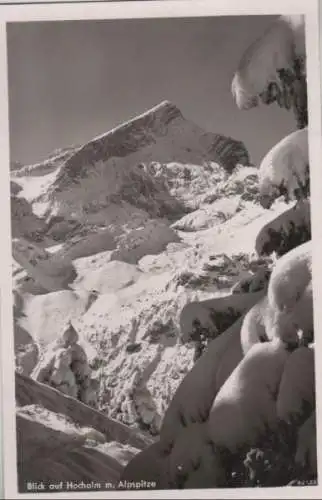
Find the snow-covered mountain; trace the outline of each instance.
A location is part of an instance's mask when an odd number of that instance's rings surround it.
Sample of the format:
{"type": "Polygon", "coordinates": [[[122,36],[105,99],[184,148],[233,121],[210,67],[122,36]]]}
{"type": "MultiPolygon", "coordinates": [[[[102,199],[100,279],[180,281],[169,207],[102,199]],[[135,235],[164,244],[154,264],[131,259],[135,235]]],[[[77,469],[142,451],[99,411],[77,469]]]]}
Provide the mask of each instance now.
{"type": "MultiPolygon", "coordinates": [[[[137,159],[135,154],[140,156],[139,160],[143,162],[156,161],[166,163],[173,161],[184,163],[193,163],[207,160],[217,162],[230,172],[238,163],[248,165],[250,161],[246,148],[241,142],[221,135],[207,132],[184,118],[180,110],[172,102],[164,101],[155,107],[108,132],[90,141],[73,154],[65,163],[55,182],[55,187],[58,191],[64,187],[64,182],[76,182],[81,179],[90,177],[92,170],[96,167],[97,163],[102,161],[106,162],[114,158],[127,158],[134,163],[137,159]]],[[[105,170],[110,170],[108,164],[105,170]]]]}
{"type": "MultiPolygon", "coordinates": [[[[110,360],[104,383],[111,377],[116,383],[110,387],[110,398],[122,397],[138,385],[133,370],[136,363],[124,363],[127,347],[136,344],[141,359],[140,406],[150,405],[157,395],[143,387],[153,375],[143,375],[161,363],[161,372],[156,374],[156,386],[162,385],[161,379],[173,364],[174,381],[163,391],[148,425],[156,426],[180,377],[172,360],[182,351],[182,370],[186,371],[191,359],[192,351],[178,345],[180,309],[191,299],[210,296],[216,285],[229,288],[242,270],[236,267],[235,277],[226,283],[220,272],[206,267],[212,251],[209,241],[215,236],[223,253],[226,244],[219,244],[220,227],[226,226],[226,238],[232,236],[226,224],[232,219],[238,219],[247,207],[253,207],[258,200],[257,169],[248,165],[249,159],[245,146],[238,141],[204,131],[184,118],[176,106],[166,101],[158,106],[80,147],[56,152],[45,162],[20,168],[19,172],[12,174],[12,212],[14,271],[14,287],[21,298],[23,314],[17,316],[17,331],[27,331],[29,336],[20,337],[43,347],[52,341],[68,319],[73,320],[94,358],[100,359],[104,343],[104,357],[110,360]],[[104,319],[99,326],[94,318],[102,316],[104,310],[104,319]],[[93,289],[98,295],[92,304],[90,297],[93,289]],[[121,388],[125,379],[130,388],[121,388]]],[[[135,423],[137,410],[122,409],[122,402],[108,405],[110,413],[129,423],[135,423]]],[[[21,366],[29,366],[34,359],[35,348],[19,347],[19,340],[16,348],[21,366]]],[[[258,213],[251,216],[254,220],[262,212],[267,219],[265,211],[256,205],[258,213]]],[[[255,239],[247,241],[248,248],[255,245],[255,239]]]]}
{"type": "MultiPolygon", "coordinates": [[[[80,147],[73,147],[56,151],[43,163],[27,166],[12,174],[12,197],[13,235],[25,237],[32,231],[32,238],[47,246],[61,244],[61,248],[53,259],[64,257],[71,260],[104,251],[113,251],[113,258],[135,263],[147,253],[157,253],[163,250],[169,242],[177,242],[180,238],[170,224],[197,209],[205,202],[213,201],[222,195],[231,182],[229,176],[239,166],[249,164],[249,156],[245,147],[240,141],[204,131],[199,127],[185,119],[177,107],[166,101],[152,109],[80,147]],[[28,217],[32,213],[32,228],[28,217]]],[[[254,169],[246,169],[244,189],[249,185],[251,197],[254,169]]]]}
{"type": "MultiPolygon", "coordinates": [[[[45,168],[48,174],[38,179],[40,184],[36,194],[31,190],[29,183],[25,184],[20,196],[24,196],[32,203],[39,214],[55,215],[67,218],[86,216],[93,214],[112,203],[121,201],[129,203],[137,208],[147,210],[151,215],[175,217],[183,208],[167,191],[163,180],[145,171],[145,167],[153,162],[164,163],[175,162],[201,165],[206,162],[216,162],[230,173],[237,164],[249,165],[250,161],[247,150],[241,142],[221,135],[207,132],[184,118],[179,109],[170,102],[166,101],[103,135],[92,140],[76,150],[60,164],[52,159],[40,165],[27,168],[30,174],[45,168]],[[53,170],[54,164],[59,167],[53,170]]],[[[21,182],[21,175],[28,172],[19,170],[16,182],[21,182]]]]}
{"type": "MultiPolygon", "coordinates": [[[[257,236],[264,226],[268,234],[277,216],[290,207],[279,198],[268,210],[261,206],[257,167],[249,166],[249,157],[245,146],[237,140],[207,132],[185,119],[177,107],[167,101],[84,145],[55,152],[47,161],[11,172],[12,227],[15,350],[20,397],[25,384],[31,400],[18,402],[18,420],[24,435],[28,429],[67,443],[67,467],[71,470],[80,463],[69,451],[70,438],[57,426],[54,405],[56,389],[42,386],[36,373],[46,373],[46,384],[54,386],[54,378],[66,394],[57,396],[59,419],[74,428],[72,434],[81,437],[75,427],[84,404],[80,396],[75,399],[76,381],[82,365],[89,373],[98,394],[81,425],[88,426],[97,409],[104,413],[105,422],[117,430],[116,422],[126,424],[130,436],[137,431],[158,436],[164,415],[181,381],[193,366],[198,350],[193,342],[202,335],[213,339],[241,315],[245,306],[242,294],[230,295],[250,283],[260,283],[259,290],[266,286],[264,278],[274,262],[274,256],[256,255],[257,236]],[[71,322],[79,337],[77,366],[69,361],[70,351],[54,345],[71,322]],[[73,422],[66,420],[66,404],[69,409],[73,422]],[[39,393],[44,396],[36,407],[39,393]]],[[[109,447],[97,450],[99,464],[108,463],[109,447]]],[[[33,450],[31,440],[24,436],[26,450],[33,450]]],[[[261,235],[262,249],[267,248],[266,233],[261,235]]],[[[112,437],[114,439],[119,454],[123,440],[112,437]]],[[[113,461],[112,475],[118,473],[118,465],[113,461]]],[[[87,450],[84,456],[91,462],[87,450]]]]}

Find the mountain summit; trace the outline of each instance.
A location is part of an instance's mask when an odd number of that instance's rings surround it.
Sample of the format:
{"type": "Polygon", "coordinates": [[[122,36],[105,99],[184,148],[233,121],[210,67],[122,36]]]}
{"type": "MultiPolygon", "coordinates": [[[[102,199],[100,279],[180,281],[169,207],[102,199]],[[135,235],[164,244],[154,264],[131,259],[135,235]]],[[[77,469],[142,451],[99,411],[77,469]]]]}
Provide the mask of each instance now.
{"type": "Polygon", "coordinates": [[[100,161],[107,161],[113,158],[123,158],[142,151],[143,155],[149,157],[141,159],[151,159],[151,153],[153,152],[153,161],[190,161],[193,151],[199,153],[199,157],[217,162],[230,171],[238,164],[250,165],[249,155],[243,143],[219,134],[208,133],[185,119],[179,109],[169,101],[164,101],[154,107],[128,121],[123,123],[110,131],[93,139],[81,147],[67,160],[62,169],[61,175],[57,178],[56,185],[59,185],[65,175],[74,180],[86,176],[89,167],[100,161]],[[155,151],[158,142],[167,139],[168,139],[159,152],[155,151]]]}
{"type": "Polygon", "coordinates": [[[109,205],[115,197],[123,199],[124,190],[128,193],[135,186],[136,192],[131,194],[131,198],[139,199],[148,195],[155,197],[155,192],[160,190],[160,180],[144,170],[152,164],[158,163],[162,165],[172,163],[204,165],[214,162],[230,174],[237,165],[250,165],[248,151],[243,143],[232,138],[206,131],[184,117],[179,109],[172,102],[164,101],[146,112],[91,140],[76,150],[64,161],[50,178],[43,193],[36,201],[46,207],[46,212],[64,217],[73,213],[88,213],[109,205]]]}

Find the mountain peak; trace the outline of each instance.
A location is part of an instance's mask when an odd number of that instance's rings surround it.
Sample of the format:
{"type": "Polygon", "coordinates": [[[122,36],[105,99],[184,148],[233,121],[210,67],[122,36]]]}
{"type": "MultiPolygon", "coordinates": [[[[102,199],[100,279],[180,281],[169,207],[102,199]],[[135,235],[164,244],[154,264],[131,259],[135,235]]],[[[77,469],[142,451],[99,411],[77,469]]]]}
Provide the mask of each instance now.
{"type": "Polygon", "coordinates": [[[130,127],[150,125],[151,120],[155,125],[159,124],[166,124],[176,118],[184,118],[181,112],[177,106],[168,100],[164,100],[158,104],[133,117],[130,119],[123,122],[115,127],[104,133],[97,136],[86,144],[91,143],[95,141],[101,140],[113,134],[119,133],[123,130],[128,131],[130,127]]]}
{"type": "Polygon", "coordinates": [[[175,104],[168,100],[163,100],[165,101],[162,101],[158,104],[147,110],[130,121],[133,121],[139,118],[150,115],[157,115],[161,117],[166,118],[169,114],[172,118],[178,116],[182,117],[182,114],[178,107],[175,104]]]}
{"type": "Polygon", "coordinates": [[[189,120],[185,119],[178,107],[169,100],[164,100],[155,106],[134,117],[102,135],[94,138],[75,151],[59,168],[59,172],[47,194],[53,199],[61,198],[61,193],[76,185],[81,186],[82,180],[90,178],[95,183],[95,178],[100,178],[100,184],[99,189],[106,198],[108,192],[114,192],[122,175],[127,176],[133,165],[155,161],[163,163],[176,162],[194,164],[201,164],[205,161],[214,161],[221,165],[228,171],[232,171],[236,164],[249,164],[249,157],[245,146],[239,141],[217,134],[207,132],[189,120]]]}
{"type": "Polygon", "coordinates": [[[177,119],[183,119],[181,112],[174,104],[166,99],[155,106],[101,135],[96,137],[77,150],[65,163],[61,174],[74,179],[86,175],[87,165],[93,165],[98,161],[103,159],[107,160],[110,157],[116,157],[120,158],[135,152],[138,148],[143,147],[155,142],[155,137],[165,136],[170,123],[177,119]]]}

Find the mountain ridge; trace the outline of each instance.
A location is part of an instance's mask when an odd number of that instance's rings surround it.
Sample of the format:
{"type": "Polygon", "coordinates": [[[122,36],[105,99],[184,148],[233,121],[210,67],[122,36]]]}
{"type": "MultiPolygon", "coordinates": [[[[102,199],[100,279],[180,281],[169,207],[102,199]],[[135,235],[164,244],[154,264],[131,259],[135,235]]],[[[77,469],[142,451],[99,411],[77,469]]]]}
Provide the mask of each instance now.
{"type": "MultiPolygon", "coordinates": [[[[164,183],[168,180],[158,173],[154,174],[146,170],[152,163],[167,164],[175,162],[183,164],[205,165],[214,162],[229,174],[239,165],[249,166],[250,162],[248,152],[244,144],[231,138],[205,131],[190,121],[185,119],[179,109],[167,100],[162,103],[88,142],[79,148],[58,166],[56,170],[48,175],[48,184],[36,200],[38,205],[45,207],[42,213],[69,218],[71,213],[81,213],[92,214],[114,202],[115,196],[118,204],[121,198],[132,204],[134,197],[136,207],[146,209],[146,205],[160,205],[161,212],[172,212],[182,214],[182,209],[169,193],[164,183]],[[153,201],[150,196],[159,201],[153,201]]],[[[160,209],[153,207],[152,212],[158,214],[160,209]]]]}
{"type": "MultiPolygon", "coordinates": [[[[78,177],[87,176],[87,166],[93,166],[100,161],[106,162],[114,158],[123,158],[131,154],[136,153],[145,148],[151,146],[161,139],[168,135],[178,135],[182,144],[185,135],[198,135],[199,149],[203,150],[205,159],[216,161],[229,171],[239,163],[245,165],[250,163],[248,151],[242,142],[223,135],[206,131],[185,118],[177,106],[169,101],[163,101],[157,105],[110,130],[92,139],[76,150],[62,165],[55,182],[54,190],[59,189],[64,178],[67,174],[71,181],[76,181],[78,177]]],[[[175,157],[177,152],[170,147],[169,155],[175,157]]],[[[187,152],[192,149],[187,146],[187,152]]],[[[154,161],[159,160],[155,156],[154,161]]]]}

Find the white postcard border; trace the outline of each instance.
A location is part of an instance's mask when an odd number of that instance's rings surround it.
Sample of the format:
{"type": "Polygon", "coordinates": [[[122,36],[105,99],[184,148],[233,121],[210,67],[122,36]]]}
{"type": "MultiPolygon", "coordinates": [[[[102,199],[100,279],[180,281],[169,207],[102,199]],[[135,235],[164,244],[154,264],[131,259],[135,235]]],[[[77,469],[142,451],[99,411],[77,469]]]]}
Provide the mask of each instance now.
{"type": "MultiPolygon", "coordinates": [[[[322,288],[318,286],[322,273],[322,223],[321,208],[322,204],[321,131],[321,94],[319,56],[319,37],[318,0],[271,0],[264,5],[255,0],[162,0],[160,1],[144,1],[85,3],[53,4],[0,5],[0,51],[2,68],[0,82],[1,119],[0,148],[1,152],[0,187],[2,234],[1,249],[1,324],[2,404],[3,435],[2,458],[5,498],[29,499],[40,498],[105,498],[213,498],[322,498],[322,486],[226,489],[122,492],[117,491],[94,493],[43,493],[21,494],[17,491],[16,445],[15,428],[15,403],[14,362],[11,279],[11,229],[9,163],[8,86],[7,79],[6,22],[78,19],[100,19],[172,17],[199,17],[215,15],[239,15],[306,14],[306,29],[308,84],[309,132],[311,167],[312,228],[314,242],[313,257],[313,281],[315,298],[314,319],[316,333],[322,328],[322,288]]],[[[322,482],[322,339],[318,333],[315,341],[317,402],[318,420],[317,430],[318,438],[318,476],[322,482]]]]}

